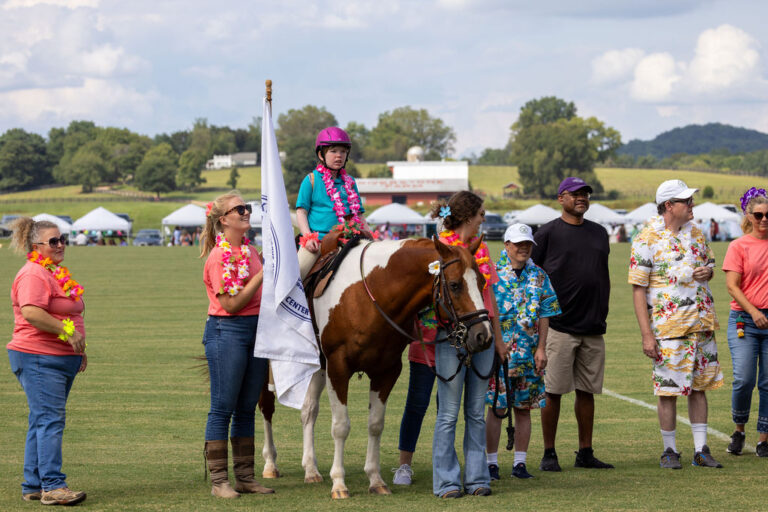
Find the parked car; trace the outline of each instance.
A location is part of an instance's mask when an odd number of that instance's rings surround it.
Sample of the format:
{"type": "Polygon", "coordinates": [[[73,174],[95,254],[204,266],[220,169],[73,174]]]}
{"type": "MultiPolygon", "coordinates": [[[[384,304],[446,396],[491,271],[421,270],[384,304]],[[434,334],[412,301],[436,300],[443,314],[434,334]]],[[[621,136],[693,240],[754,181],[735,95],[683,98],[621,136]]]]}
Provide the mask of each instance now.
{"type": "Polygon", "coordinates": [[[73,220],[71,216],[67,215],[57,215],[55,216],[63,220],[71,225],[72,223],[73,225],[73,220]]]}
{"type": "Polygon", "coordinates": [[[500,215],[492,213],[486,213],[485,220],[481,226],[481,231],[485,236],[485,240],[502,240],[508,224],[505,223],[500,215]]]}
{"type": "Polygon", "coordinates": [[[13,221],[20,217],[20,215],[15,215],[11,214],[11,215],[6,214],[5,216],[4,214],[0,220],[0,225],[1,225],[5,226],[9,224],[13,221]]]}
{"type": "Polygon", "coordinates": [[[137,234],[133,241],[133,246],[162,246],[162,236],[160,230],[156,229],[141,229],[137,234]]]}

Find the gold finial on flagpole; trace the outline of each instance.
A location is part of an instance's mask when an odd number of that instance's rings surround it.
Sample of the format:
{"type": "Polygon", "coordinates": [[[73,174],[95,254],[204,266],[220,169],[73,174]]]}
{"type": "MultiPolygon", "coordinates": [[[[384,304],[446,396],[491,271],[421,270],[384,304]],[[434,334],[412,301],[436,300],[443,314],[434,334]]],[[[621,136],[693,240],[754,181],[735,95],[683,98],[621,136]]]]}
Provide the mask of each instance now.
{"type": "Polygon", "coordinates": [[[272,81],[270,80],[266,80],[265,85],[266,83],[266,96],[267,100],[271,105],[272,97],[272,81]]]}

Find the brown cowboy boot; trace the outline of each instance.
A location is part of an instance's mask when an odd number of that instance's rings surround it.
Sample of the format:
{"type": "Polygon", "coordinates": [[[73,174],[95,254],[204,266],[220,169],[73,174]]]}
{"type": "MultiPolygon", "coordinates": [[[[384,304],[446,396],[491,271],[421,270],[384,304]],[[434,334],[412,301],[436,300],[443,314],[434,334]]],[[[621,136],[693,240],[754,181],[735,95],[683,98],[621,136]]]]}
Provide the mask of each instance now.
{"type": "Polygon", "coordinates": [[[209,472],[211,476],[212,488],[211,494],[221,498],[238,498],[240,495],[232,488],[228,479],[228,448],[226,440],[205,441],[205,456],[209,472]]]}
{"type": "Polygon", "coordinates": [[[254,454],[255,450],[253,437],[231,437],[233,460],[233,466],[236,479],[235,491],[246,493],[270,494],[275,492],[273,489],[262,486],[254,479],[254,454]]]}

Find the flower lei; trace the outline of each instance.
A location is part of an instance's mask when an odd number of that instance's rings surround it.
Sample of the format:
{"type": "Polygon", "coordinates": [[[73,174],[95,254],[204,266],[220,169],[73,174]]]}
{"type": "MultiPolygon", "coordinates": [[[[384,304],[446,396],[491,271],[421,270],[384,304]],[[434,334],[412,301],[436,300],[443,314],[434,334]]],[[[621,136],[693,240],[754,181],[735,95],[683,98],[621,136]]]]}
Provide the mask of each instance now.
{"type": "MultiPolygon", "coordinates": [[[[485,279],[484,289],[487,288],[491,278],[490,257],[487,245],[483,241],[474,256],[480,271],[485,279]]],[[[452,246],[468,247],[468,245],[461,241],[458,235],[453,230],[446,230],[441,232],[439,236],[452,246]]]]}
{"type": "MultiPolygon", "coordinates": [[[[334,203],[333,209],[340,224],[343,224],[345,219],[345,208],[340,193],[334,185],[331,170],[326,167],[322,164],[318,164],[316,169],[321,176],[328,196],[334,203]]],[[[347,200],[352,217],[352,221],[357,224],[362,224],[359,214],[361,206],[359,197],[354,188],[354,181],[346,172],[343,168],[339,170],[339,177],[342,179],[344,188],[347,194],[347,200]]]]}
{"type": "Polygon", "coordinates": [[[249,240],[247,237],[243,236],[240,249],[240,257],[237,258],[233,255],[231,245],[227,240],[223,233],[219,232],[216,237],[216,246],[220,248],[222,252],[222,258],[221,262],[223,269],[222,280],[222,284],[219,290],[219,294],[226,293],[231,296],[235,296],[244,288],[244,284],[249,276],[249,259],[250,255],[249,240]]]}
{"type": "Polygon", "coordinates": [[[49,258],[43,258],[37,251],[32,251],[26,255],[29,262],[35,263],[40,265],[52,274],[66,295],[76,301],[80,300],[80,296],[84,293],[84,288],[71,278],[71,274],[65,266],[57,265],[49,258]]]}
{"type": "Polygon", "coordinates": [[[740,202],[741,206],[743,212],[746,213],[747,208],[750,201],[754,198],[760,196],[767,197],[766,189],[759,189],[752,187],[740,198],[740,202]]]}

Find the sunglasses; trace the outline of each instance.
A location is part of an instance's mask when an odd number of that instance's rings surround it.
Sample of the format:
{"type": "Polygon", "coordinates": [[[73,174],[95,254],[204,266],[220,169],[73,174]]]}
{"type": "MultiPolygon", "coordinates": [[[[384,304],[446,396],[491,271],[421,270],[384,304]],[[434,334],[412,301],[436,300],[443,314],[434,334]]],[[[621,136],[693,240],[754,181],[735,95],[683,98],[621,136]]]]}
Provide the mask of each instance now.
{"type": "Polygon", "coordinates": [[[752,214],[754,217],[756,221],[761,222],[763,219],[764,218],[768,219],[768,213],[758,212],[753,212],[752,214]]]}
{"type": "Polygon", "coordinates": [[[49,239],[47,243],[45,242],[35,242],[35,244],[46,245],[53,247],[60,245],[67,246],[68,236],[69,235],[63,234],[59,237],[53,237],[49,239]]]}
{"type": "Polygon", "coordinates": [[[229,210],[224,214],[225,216],[232,212],[233,211],[237,211],[238,215],[245,215],[245,212],[252,213],[252,207],[249,203],[244,205],[238,205],[234,207],[229,210]]]}
{"type": "Polygon", "coordinates": [[[686,199],[673,199],[669,201],[672,203],[684,203],[688,205],[689,206],[693,204],[693,197],[690,197],[686,199]]]}

